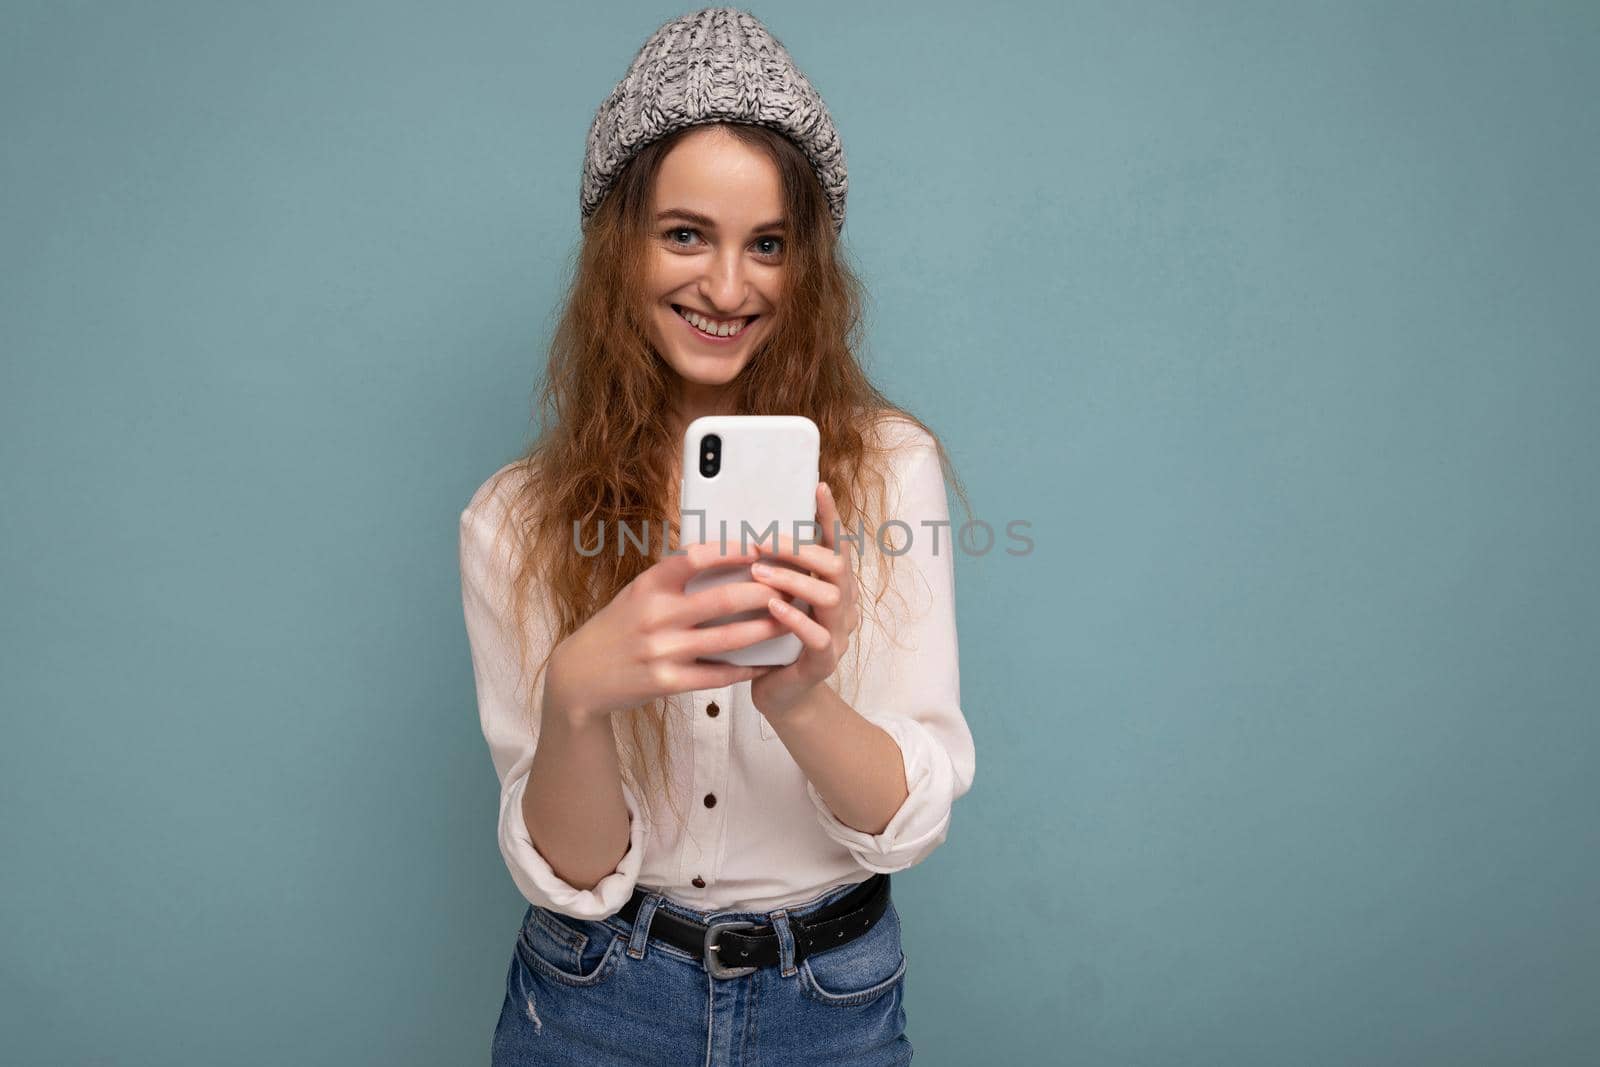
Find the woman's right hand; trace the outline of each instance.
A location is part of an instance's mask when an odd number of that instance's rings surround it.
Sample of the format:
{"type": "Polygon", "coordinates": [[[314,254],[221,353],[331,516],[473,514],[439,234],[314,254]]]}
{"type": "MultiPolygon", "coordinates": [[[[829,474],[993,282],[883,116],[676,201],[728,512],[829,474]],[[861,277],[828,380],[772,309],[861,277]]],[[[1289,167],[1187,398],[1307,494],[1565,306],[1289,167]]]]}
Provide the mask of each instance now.
{"type": "Polygon", "coordinates": [[[710,568],[752,562],[761,556],[754,548],[742,552],[711,542],[688,545],[683,554],[667,555],[630,581],[612,600],[558,646],[549,664],[544,693],[544,714],[553,711],[586,720],[682,692],[723,687],[761,676],[773,667],[695,662],[697,657],[733,650],[790,632],[765,607],[774,595],[792,598],[756,581],[730,582],[689,594],[683,589],[688,579],[710,568]],[[702,628],[697,624],[717,617],[756,610],[763,611],[763,617],[702,628]]]}

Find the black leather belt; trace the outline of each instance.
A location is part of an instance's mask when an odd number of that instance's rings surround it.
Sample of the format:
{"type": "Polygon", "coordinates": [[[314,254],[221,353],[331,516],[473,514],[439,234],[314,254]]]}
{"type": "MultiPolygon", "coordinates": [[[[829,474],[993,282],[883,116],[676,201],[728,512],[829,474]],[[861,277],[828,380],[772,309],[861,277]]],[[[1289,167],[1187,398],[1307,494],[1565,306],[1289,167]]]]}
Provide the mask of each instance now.
{"type": "MultiPolygon", "coordinates": [[[[650,936],[701,958],[713,977],[734,978],[780,962],[778,933],[769,922],[721,921],[705,924],[681,917],[657,907],[650,925],[650,936]]],[[[794,962],[796,966],[808,957],[841,946],[867,932],[884,913],[890,900],[890,877],[885,874],[875,874],[841,898],[802,918],[791,914],[788,918],[794,941],[794,962]]],[[[631,924],[650,891],[636,886],[632,898],[616,913],[631,924]]]]}

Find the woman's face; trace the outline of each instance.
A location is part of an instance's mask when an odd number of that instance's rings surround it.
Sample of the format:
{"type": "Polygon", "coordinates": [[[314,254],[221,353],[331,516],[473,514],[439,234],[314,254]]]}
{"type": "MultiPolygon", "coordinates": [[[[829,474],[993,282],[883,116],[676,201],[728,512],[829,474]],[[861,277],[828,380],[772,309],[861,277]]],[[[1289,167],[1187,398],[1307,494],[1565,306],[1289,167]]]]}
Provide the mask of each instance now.
{"type": "Polygon", "coordinates": [[[713,125],[692,130],[665,157],[656,176],[650,208],[650,330],[657,352],[679,374],[687,396],[698,399],[714,395],[739,374],[772,326],[784,270],[783,188],[778,170],[766,155],[713,125]],[[680,311],[697,318],[694,325],[680,311]]]}

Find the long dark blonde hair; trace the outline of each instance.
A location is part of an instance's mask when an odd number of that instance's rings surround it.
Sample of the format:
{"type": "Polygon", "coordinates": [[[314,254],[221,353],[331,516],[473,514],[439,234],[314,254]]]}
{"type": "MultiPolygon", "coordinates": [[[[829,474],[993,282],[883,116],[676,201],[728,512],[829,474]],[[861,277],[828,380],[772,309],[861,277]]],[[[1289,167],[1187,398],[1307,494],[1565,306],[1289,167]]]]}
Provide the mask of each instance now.
{"type": "MultiPolygon", "coordinates": [[[[649,552],[609,550],[587,555],[574,550],[573,529],[670,530],[677,548],[676,433],[672,417],[676,372],[655,352],[649,333],[650,193],[660,164],[691,126],[653,142],[637,154],[589,220],[552,340],[538,406],[545,412],[543,432],[506,473],[514,479],[507,524],[518,542],[511,600],[514,619],[523,619],[535,599],[545,601],[553,638],[539,664],[530,666],[525,627],[517,627],[530,728],[536,730],[539,713],[531,697],[557,643],[573,633],[661,555],[653,534],[649,552]]],[[[721,128],[770,157],[782,177],[787,223],[783,287],[770,333],[731,386],[739,414],[804,414],[820,431],[820,476],[833,492],[844,528],[854,530],[859,519],[871,538],[886,510],[887,450],[871,430],[884,417],[898,417],[930,433],[943,471],[971,515],[965,492],[941,442],[921,420],[888,401],[866,376],[856,357],[862,329],[863,287],[843,259],[822,190],[804,154],[784,136],[765,127],[726,123],[721,128]]],[[[611,715],[623,776],[647,810],[656,795],[668,795],[670,697],[611,715]]],[[[864,614],[883,597],[894,556],[884,551],[883,579],[874,595],[859,597],[864,614]]]]}

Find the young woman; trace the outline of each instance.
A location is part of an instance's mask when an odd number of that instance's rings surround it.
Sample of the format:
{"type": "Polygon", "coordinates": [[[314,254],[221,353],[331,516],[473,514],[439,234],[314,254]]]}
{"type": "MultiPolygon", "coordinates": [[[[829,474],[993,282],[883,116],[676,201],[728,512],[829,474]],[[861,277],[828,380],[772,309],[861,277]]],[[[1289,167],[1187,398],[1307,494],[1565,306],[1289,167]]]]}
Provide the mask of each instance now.
{"type": "Polygon", "coordinates": [[[910,1061],[903,1003],[906,963],[888,875],[918,863],[947,837],[952,803],[971,788],[974,745],[960,706],[945,452],[933,433],[871,385],[856,360],[861,292],[838,247],[846,190],[844,159],[828,111],[781,44],[750,14],[720,7],[672,20],[648,40],[593,120],[582,182],[583,247],[551,349],[542,402],[549,416],[537,443],[482,484],[460,517],[461,579],[481,721],[501,784],[499,841],[512,878],[529,902],[516,941],[492,1051],[495,1064],[896,1064],[910,1061]],[[709,413],[806,414],[821,430],[820,543],[662,551],[662,529],[675,530],[681,439],[689,420],[709,413]],[[792,631],[803,643],[798,661],[781,668],[740,668],[698,658],[792,631]],[[758,568],[754,580],[685,595],[685,581],[710,565],[768,556],[798,565],[758,568]],[[744,621],[697,626],[733,612],[744,621]]]}

